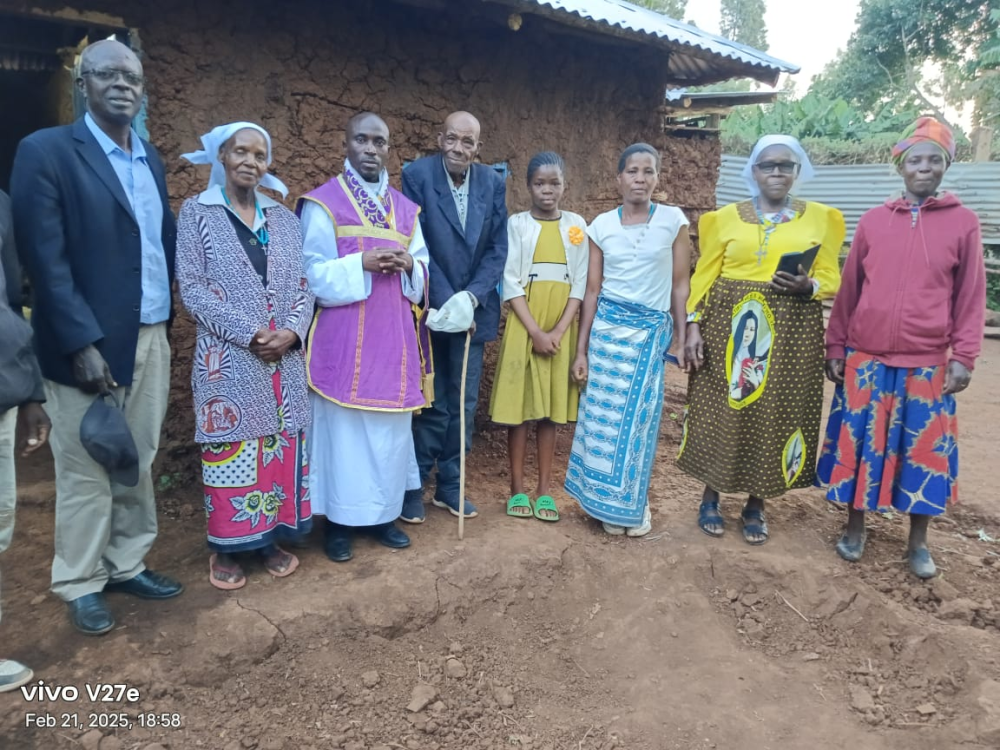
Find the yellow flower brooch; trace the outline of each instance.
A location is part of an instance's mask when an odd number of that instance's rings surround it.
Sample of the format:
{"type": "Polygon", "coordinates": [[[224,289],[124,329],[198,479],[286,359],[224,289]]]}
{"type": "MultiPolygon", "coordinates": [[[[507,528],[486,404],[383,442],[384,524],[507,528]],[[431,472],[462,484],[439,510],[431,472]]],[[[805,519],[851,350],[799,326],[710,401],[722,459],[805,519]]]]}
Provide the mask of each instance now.
{"type": "Polygon", "coordinates": [[[583,243],[585,236],[584,230],[577,226],[572,226],[567,233],[570,241],[574,246],[578,246],[583,243]]]}

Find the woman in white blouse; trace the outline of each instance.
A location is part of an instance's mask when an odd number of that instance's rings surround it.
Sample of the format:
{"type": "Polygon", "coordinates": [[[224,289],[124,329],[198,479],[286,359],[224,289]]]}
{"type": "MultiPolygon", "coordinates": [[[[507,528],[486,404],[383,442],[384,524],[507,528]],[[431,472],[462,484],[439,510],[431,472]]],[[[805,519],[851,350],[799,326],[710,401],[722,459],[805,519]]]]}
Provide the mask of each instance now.
{"type": "MultiPolygon", "coordinates": [[[[660,154],[649,144],[638,143],[626,148],[619,159],[617,179],[623,202],[619,208],[599,215],[587,229],[591,242],[587,289],[582,304],[578,345],[572,375],[584,387],[565,487],[587,513],[602,522],[608,534],[642,536],[652,530],[647,496],[662,412],[664,363],[673,338],[674,319],[684,320],[689,287],[691,246],[687,227],[689,222],[678,207],[654,204],[651,198],[659,180],[660,154]]],[[[683,367],[684,327],[680,327],[677,339],[678,363],[683,367]]]]}

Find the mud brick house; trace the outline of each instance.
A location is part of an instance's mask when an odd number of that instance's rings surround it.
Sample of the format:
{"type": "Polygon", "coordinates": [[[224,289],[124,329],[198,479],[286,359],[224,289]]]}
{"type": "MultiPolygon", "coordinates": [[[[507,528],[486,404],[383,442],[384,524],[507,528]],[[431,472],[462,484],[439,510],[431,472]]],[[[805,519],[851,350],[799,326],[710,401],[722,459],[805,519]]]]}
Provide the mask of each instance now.
{"type": "MultiPolygon", "coordinates": [[[[275,170],[296,196],[342,169],[342,127],[351,115],[366,108],[380,113],[390,125],[394,147],[389,167],[396,183],[403,163],[435,150],[435,136],[446,113],[457,108],[469,109],[483,121],[483,161],[509,173],[509,207],[516,211],[528,206],[523,172],[532,153],[546,148],[560,151],[568,164],[567,206],[589,217],[613,205],[618,197],[612,180],[618,152],[629,142],[645,139],[665,154],[659,199],[680,205],[693,217],[713,207],[720,148],[715,134],[664,129],[666,89],[747,77],[770,83],[796,68],[757,51],[615,0],[41,0],[0,0],[0,188],[8,184],[11,161],[19,138],[38,128],[68,122],[82,112],[71,82],[78,53],[87,42],[113,35],[140,51],[148,79],[148,101],[139,123],[163,155],[174,205],[202,189],[206,175],[178,158],[198,146],[198,136],[218,123],[247,119],[261,122],[275,138],[275,170]]],[[[177,413],[186,415],[190,397],[186,391],[190,334],[181,323],[175,332],[177,413]]],[[[189,433],[186,421],[170,437],[186,443],[189,433]]]]}

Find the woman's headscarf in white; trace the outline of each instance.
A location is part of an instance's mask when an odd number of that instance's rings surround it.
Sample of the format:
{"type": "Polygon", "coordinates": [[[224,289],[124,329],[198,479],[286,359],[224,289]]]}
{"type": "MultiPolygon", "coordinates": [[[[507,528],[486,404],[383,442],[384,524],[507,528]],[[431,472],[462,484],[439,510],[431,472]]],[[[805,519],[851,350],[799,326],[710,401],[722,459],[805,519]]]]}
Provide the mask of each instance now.
{"type": "MultiPolygon", "coordinates": [[[[208,183],[209,188],[216,186],[224,187],[226,183],[225,167],[219,159],[219,149],[237,132],[244,129],[251,129],[263,134],[267,148],[267,165],[271,165],[272,157],[271,138],[267,131],[259,125],[248,122],[236,122],[216,127],[200,137],[204,150],[182,154],[183,158],[194,164],[211,164],[211,171],[208,183]]],[[[279,192],[283,198],[287,197],[288,189],[281,180],[269,173],[264,173],[259,186],[279,192]]]]}
{"type": "Polygon", "coordinates": [[[815,171],[805,151],[799,141],[791,136],[775,134],[762,136],[755,145],[749,159],[742,170],[742,177],[749,190],[751,196],[755,198],[760,194],[760,190],[753,176],[753,168],[762,152],[769,147],[779,145],[788,147],[795,155],[800,165],[793,188],[798,185],[809,181],[815,177],[815,171]]]}

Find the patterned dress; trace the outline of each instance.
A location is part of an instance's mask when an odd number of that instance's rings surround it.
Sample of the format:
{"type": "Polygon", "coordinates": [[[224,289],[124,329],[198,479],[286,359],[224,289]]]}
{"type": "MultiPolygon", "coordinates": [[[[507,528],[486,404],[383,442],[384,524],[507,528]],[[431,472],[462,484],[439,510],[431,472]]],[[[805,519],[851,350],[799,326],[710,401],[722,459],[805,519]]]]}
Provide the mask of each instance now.
{"type": "Polygon", "coordinates": [[[277,363],[265,363],[248,349],[258,329],[292,329],[305,342],[314,301],[304,280],[300,230],[294,214],[262,195],[257,196],[262,209],[253,227],[248,227],[227,208],[220,188],[215,187],[184,204],[179,222],[177,272],[182,299],[199,325],[192,378],[196,412],[196,437],[202,448],[202,468],[209,547],[227,553],[261,549],[311,529],[307,450],[304,430],[310,421],[302,346],[294,347],[277,363]]]}
{"type": "Polygon", "coordinates": [[[823,318],[821,300],[835,295],[840,283],[838,256],[846,232],[841,212],[818,203],[790,202],[789,220],[779,223],[760,218],[749,200],[703,215],[699,225],[701,255],[694,275],[688,310],[700,323],[704,346],[704,366],[690,377],[687,407],[678,467],[720,493],[743,493],[766,499],[812,485],[823,405],[823,318]],[[811,275],[819,285],[813,298],[775,293],[769,283],[783,254],[803,251],[815,245],[821,245],[811,275]]]}
{"type": "Polygon", "coordinates": [[[680,231],[685,231],[689,222],[678,207],[654,204],[646,224],[624,226],[617,210],[597,216],[587,232],[604,253],[604,279],[588,344],[588,380],[580,401],[578,418],[564,487],[587,514],[603,522],[628,527],[641,527],[648,502],[648,492],[658,439],[664,392],[664,362],[674,334],[671,312],[674,243],[680,231]]]}

